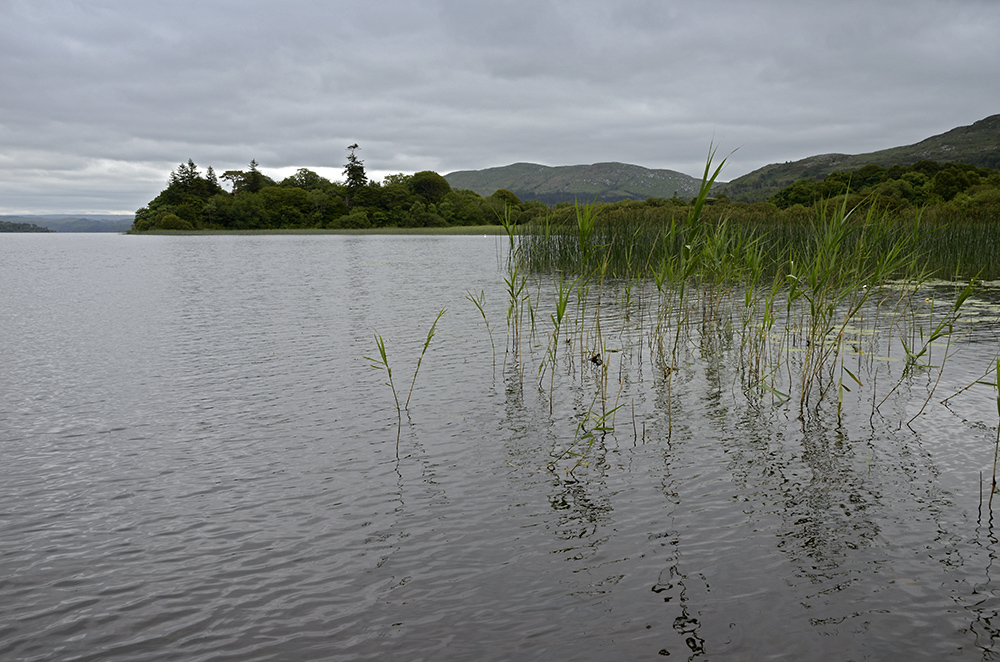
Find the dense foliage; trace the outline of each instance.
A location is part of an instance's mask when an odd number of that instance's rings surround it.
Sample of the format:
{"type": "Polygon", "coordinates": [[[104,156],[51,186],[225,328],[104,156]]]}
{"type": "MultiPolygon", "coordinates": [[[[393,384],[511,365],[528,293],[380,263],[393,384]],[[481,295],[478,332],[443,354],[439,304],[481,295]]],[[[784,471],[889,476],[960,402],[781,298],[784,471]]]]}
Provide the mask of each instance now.
{"type": "Polygon", "coordinates": [[[908,166],[897,165],[887,168],[872,164],[855,170],[833,173],[820,181],[802,179],[774,195],[770,200],[778,207],[787,208],[796,204],[811,205],[821,200],[843,195],[851,192],[874,197],[877,204],[892,209],[908,206],[928,206],[956,201],[961,208],[994,204],[1000,200],[1000,173],[990,169],[955,163],[940,164],[932,161],[920,161],[908,166]]]}
{"type": "MultiPolygon", "coordinates": [[[[882,167],[870,165],[854,170],[834,173],[820,181],[800,180],[780,191],[765,202],[735,202],[723,194],[708,198],[702,217],[708,221],[726,220],[738,224],[766,222],[800,224],[813,215],[815,206],[829,200],[847,200],[848,207],[863,211],[873,208],[895,220],[911,221],[919,216],[925,222],[934,224],[993,223],[1000,220],[1000,172],[968,165],[922,161],[909,166],[882,167]]],[[[674,197],[670,199],[654,198],[595,204],[602,220],[607,223],[662,222],[679,221],[688,215],[692,202],[674,197]]],[[[575,206],[571,203],[561,203],[548,210],[547,219],[552,226],[576,223],[575,206]]]]}
{"type": "MultiPolygon", "coordinates": [[[[167,188],[136,214],[133,230],[185,230],[356,229],[391,227],[438,227],[496,224],[505,219],[518,225],[535,220],[557,225],[576,222],[574,203],[561,203],[551,206],[538,201],[523,201],[505,188],[485,197],[468,190],[454,190],[443,176],[433,171],[391,175],[380,182],[369,181],[355,144],[351,146],[344,170],[345,182],[333,182],[305,168],[279,182],[260,172],[254,160],[246,171],[230,170],[218,178],[210,166],[204,176],[190,159],[171,174],[167,188]]],[[[703,215],[707,220],[724,218],[735,223],[800,223],[812,214],[812,208],[826,200],[847,196],[849,207],[877,208],[902,221],[919,216],[935,223],[992,222],[1000,217],[1000,172],[970,165],[921,161],[910,165],[885,168],[875,165],[832,174],[820,181],[801,179],[764,202],[731,202],[724,194],[709,199],[703,215]]],[[[604,222],[665,222],[686,217],[692,202],[676,197],[668,199],[655,197],[594,205],[604,222]]]]}
{"type": "Polygon", "coordinates": [[[254,160],[247,171],[227,171],[218,179],[210,166],[204,176],[190,159],[171,173],[167,188],[146,206],[136,212],[133,230],[244,230],[325,228],[329,229],[397,227],[437,227],[496,224],[508,208],[518,222],[547,211],[547,206],[537,202],[523,203],[509,191],[499,190],[487,198],[467,190],[453,190],[443,176],[432,171],[391,175],[381,182],[370,181],[365,174],[362,161],[356,155],[357,145],[351,145],[345,171],[345,182],[333,182],[304,167],[279,183],[260,172],[254,160]],[[220,179],[231,187],[229,192],[219,183],[220,179]]]}
{"type": "Polygon", "coordinates": [[[749,202],[764,201],[798,180],[821,180],[832,173],[856,170],[872,164],[888,169],[899,164],[915,164],[921,161],[968,164],[982,168],[1000,169],[1000,115],[994,115],[967,126],[959,127],[910,145],[891,148],[865,154],[822,154],[783,163],[773,163],[736,178],[722,185],[720,189],[733,199],[749,202]]]}

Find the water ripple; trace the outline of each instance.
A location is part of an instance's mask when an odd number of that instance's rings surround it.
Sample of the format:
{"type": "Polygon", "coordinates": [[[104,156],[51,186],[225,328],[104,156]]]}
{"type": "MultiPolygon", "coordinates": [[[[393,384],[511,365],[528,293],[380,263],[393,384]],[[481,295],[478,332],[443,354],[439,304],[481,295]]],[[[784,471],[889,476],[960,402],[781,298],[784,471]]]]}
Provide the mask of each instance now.
{"type": "MultiPolygon", "coordinates": [[[[0,355],[0,596],[0,658],[22,660],[188,660],[543,659],[646,659],[661,653],[719,659],[921,656],[979,659],[992,651],[999,601],[990,574],[997,541],[978,504],[978,475],[992,460],[992,391],[972,389],[908,429],[872,416],[857,402],[843,424],[804,425],[787,408],[748,406],[709,351],[676,374],[669,419],[665,381],[626,330],[608,339],[610,374],[623,404],[614,432],[599,439],[583,465],[546,470],[553,456],[572,442],[600,374],[574,344],[554,378],[554,402],[533,371],[545,350],[543,333],[525,340],[525,375],[503,350],[506,304],[500,292],[496,240],[477,237],[3,237],[6,260],[0,263],[0,355]],[[430,323],[446,307],[400,423],[384,374],[367,366],[376,330],[385,339],[398,390],[405,401],[430,323]],[[496,370],[482,317],[464,296],[483,289],[498,346],[496,370]]],[[[957,392],[978,367],[959,356],[957,376],[942,379],[940,391],[957,392]]],[[[605,303],[605,327],[635,328],[641,319],[605,303]]],[[[890,406],[905,411],[927,385],[911,380],[890,406]]],[[[992,327],[971,337],[971,347],[991,339],[992,327]]],[[[535,283],[545,302],[552,299],[547,283],[535,283]]]]}

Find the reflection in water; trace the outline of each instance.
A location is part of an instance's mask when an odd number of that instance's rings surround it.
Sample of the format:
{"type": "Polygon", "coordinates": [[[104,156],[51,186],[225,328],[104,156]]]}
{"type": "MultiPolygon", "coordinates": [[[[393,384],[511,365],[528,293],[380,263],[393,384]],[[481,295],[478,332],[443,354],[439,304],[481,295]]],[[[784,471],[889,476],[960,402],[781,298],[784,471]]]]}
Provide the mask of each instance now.
{"type": "Polygon", "coordinates": [[[997,557],[997,549],[1000,539],[995,532],[992,513],[987,513],[988,519],[986,523],[985,540],[978,537],[985,533],[977,528],[977,536],[973,543],[982,546],[989,558],[979,582],[975,582],[971,587],[970,595],[965,599],[964,608],[974,617],[969,628],[975,637],[975,645],[984,652],[984,659],[993,659],[989,654],[996,650],[996,644],[1000,636],[1000,590],[993,587],[993,567],[997,557]]]}
{"type": "MultiPolygon", "coordinates": [[[[651,535],[649,539],[659,544],[662,557],[661,562],[667,567],[659,572],[656,583],[652,587],[652,592],[663,599],[668,614],[673,614],[672,629],[691,653],[689,659],[695,659],[705,653],[705,641],[699,634],[700,623],[696,615],[705,606],[703,602],[692,603],[693,596],[688,587],[692,580],[704,595],[709,591],[705,576],[697,572],[692,578],[682,573],[681,546],[682,542],[680,533],[674,529],[660,534],[651,535]]],[[[673,490],[668,478],[662,488],[673,513],[680,506],[678,493],[673,490]]],[[[671,637],[670,643],[667,647],[660,649],[659,654],[665,656],[680,652],[671,637]]]]}
{"type": "Polygon", "coordinates": [[[610,499],[601,493],[602,484],[598,481],[579,482],[574,480],[566,481],[557,479],[552,482],[554,491],[550,496],[550,505],[558,514],[558,518],[553,524],[553,535],[568,545],[554,551],[558,554],[563,555],[566,560],[584,561],[596,554],[607,537],[599,535],[603,529],[602,524],[611,521],[612,509],[610,499]],[[591,496],[590,492],[597,492],[596,496],[591,496]]]}
{"type": "Polygon", "coordinates": [[[519,352],[498,357],[499,382],[480,312],[464,298],[467,291],[486,291],[484,310],[501,346],[506,308],[495,240],[476,237],[75,237],[5,238],[0,266],[0,403],[0,550],[0,658],[9,659],[195,660],[542,659],[646,659],[668,655],[688,659],[992,659],[1000,636],[1000,594],[993,580],[998,544],[992,513],[980,508],[980,472],[989,472],[997,425],[993,390],[965,387],[983,373],[977,356],[995,353],[997,317],[988,298],[969,310],[977,322],[942,378],[927,369],[902,377],[895,334],[859,335],[855,371],[866,386],[844,393],[841,415],[830,399],[799,418],[798,406],[743,382],[737,320],[706,328],[693,319],[669,374],[654,339],[656,291],[610,282],[599,306],[593,289],[584,311],[570,310],[556,364],[540,386],[537,369],[546,353],[552,282],[544,277],[531,281],[536,329],[526,313],[519,352]],[[400,382],[412,374],[429,326],[440,308],[449,308],[422,365],[395,455],[396,413],[383,381],[360,357],[372,353],[374,329],[385,337],[400,382]],[[613,411],[585,455],[547,468],[580,435],[580,424],[613,411]],[[905,426],[935,384],[939,393],[924,414],[905,426]],[[933,403],[956,391],[946,408],[933,403]]]}

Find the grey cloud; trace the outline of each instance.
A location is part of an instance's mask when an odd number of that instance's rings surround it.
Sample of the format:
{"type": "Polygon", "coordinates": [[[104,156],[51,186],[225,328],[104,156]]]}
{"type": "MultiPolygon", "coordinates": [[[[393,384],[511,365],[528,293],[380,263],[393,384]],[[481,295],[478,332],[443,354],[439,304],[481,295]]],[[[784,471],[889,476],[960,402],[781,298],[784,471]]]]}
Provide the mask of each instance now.
{"type": "Polygon", "coordinates": [[[913,2],[704,1],[699,3],[639,0],[621,2],[520,0],[499,4],[465,0],[409,2],[196,2],[15,0],[0,3],[0,89],[11,92],[0,95],[0,211],[118,211],[135,209],[157,193],[171,168],[189,158],[219,170],[243,166],[253,157],[266,167],[341,167],[346,144],[361,142],[366,165],[373,171],[454,170],[532,161],[554,165],[616,160],[699,173],[712,140],[726,152],[739,146],[723,176],[730,178],[769,163],[831,151],[860,152],[909,143],[999,111],[995,84],[1000,68],[1000,7],[993,2],[917,0],[913,2]]]}

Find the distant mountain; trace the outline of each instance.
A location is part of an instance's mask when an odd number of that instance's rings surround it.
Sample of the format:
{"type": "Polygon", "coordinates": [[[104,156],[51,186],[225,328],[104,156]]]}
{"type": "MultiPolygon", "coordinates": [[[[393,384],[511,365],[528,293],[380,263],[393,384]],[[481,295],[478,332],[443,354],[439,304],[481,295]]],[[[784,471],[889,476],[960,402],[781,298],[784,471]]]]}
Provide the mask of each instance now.
{"type": "Polygon", "coordinates": [[[16,216],[0,216],[0,221],[17,224],[32,224],[49,229],[56,232],[71,233],[122,232],[129,230],[133,224],[134,215],[71,215],[64,216],[58,215],[18,215],[16,216]]]}
{"type": "Polygon", "coordinates": [[[922,160],[929,160],[942,163],[951,162],[1000,169],[1000,115],[993,115],[968,126],[959,127],[908,146],[897,147],[859,155],[825,154],[782,164],[771,164],[714,188],[734,200],[756,201],[765,200],[782,189],[800,179],[821,180],[833,172],[855,169],[871,164],[887,167],[894,165],[909,165],[922,160]]]}
{"type": "Polygon", "coordinates": [[[656,170],[633,165],[612,162],[589,165],[563,166],[553,167],[528,163],[521,163],[473,171],[457,171],[444,176],[453,189],[468,189],[487,197],[499,189],[508,189],[522,200],[539,200],[548,204],[569,201],[589,202],[594,200],[610,202],[626,199],[645,199],[649,197],[669,198],[675,195],[686,198],[696,196],[701,180],[672,170],[656,170]]]}

